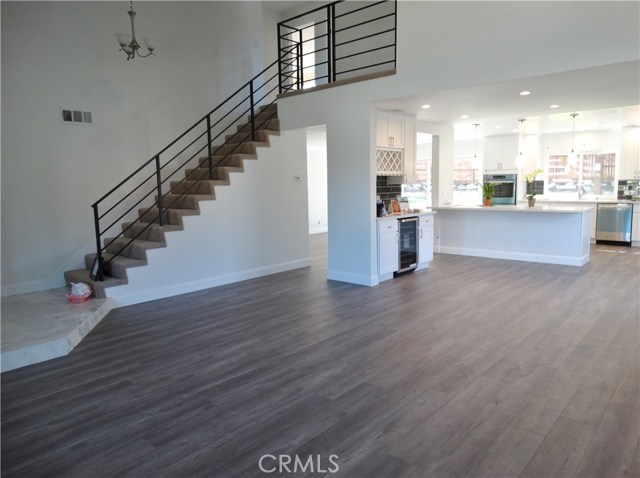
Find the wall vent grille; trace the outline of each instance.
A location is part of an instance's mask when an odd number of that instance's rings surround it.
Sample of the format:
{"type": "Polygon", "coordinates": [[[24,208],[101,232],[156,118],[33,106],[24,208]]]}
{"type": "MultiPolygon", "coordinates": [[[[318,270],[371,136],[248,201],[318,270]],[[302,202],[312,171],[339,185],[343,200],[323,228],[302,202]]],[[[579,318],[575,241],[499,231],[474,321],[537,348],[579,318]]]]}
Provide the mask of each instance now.
{"type": "Polygon", "coordinates": [[[61,122],[68,124],[92,124],[92,112],[69,109],[60,108],[61,118],[61,122]]]}

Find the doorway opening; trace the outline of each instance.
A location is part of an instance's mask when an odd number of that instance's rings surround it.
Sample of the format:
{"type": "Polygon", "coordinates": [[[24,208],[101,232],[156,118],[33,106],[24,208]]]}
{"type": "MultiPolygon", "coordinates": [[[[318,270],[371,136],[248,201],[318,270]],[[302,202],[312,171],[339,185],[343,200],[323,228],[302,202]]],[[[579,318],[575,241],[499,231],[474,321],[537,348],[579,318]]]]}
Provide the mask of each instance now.
{"type": "Polygon", "coordinates": [[[327,158],[326,128],[324,125],[307,129],[307,168],[308,202],[309,234],[328,233],[328,203],[327,158]]]}

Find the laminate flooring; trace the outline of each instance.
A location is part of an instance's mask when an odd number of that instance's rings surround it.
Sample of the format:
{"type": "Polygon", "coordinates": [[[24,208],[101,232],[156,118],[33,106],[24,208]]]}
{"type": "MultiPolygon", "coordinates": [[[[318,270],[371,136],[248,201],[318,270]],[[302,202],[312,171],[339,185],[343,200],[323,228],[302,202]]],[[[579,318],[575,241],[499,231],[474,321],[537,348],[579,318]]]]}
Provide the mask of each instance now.
{"type": "MultiPolygon", "coordinates": [[[[312,267],[111,311],[70,355],[2,374],[2,477],[240,477],[295,476],[367,478],[428,477],[476,477],[595,478],[640,477],[640,256],[632,249],[593,246],[589,265],[574,267],[436,254],[430,269],[408,274],[371,288],[326,280],[326,235],[311,236],[312,267]],[[288,472],[263,473],[257,464],[263,455],[293,457],[288,472]],[[295,456],[307,467],[293,472],[295,456]],[[331,454],[340,468],[333,474],[331,454]]],[[[263,467],[272,469],[278,463],[268,456],[263,467]]]]}

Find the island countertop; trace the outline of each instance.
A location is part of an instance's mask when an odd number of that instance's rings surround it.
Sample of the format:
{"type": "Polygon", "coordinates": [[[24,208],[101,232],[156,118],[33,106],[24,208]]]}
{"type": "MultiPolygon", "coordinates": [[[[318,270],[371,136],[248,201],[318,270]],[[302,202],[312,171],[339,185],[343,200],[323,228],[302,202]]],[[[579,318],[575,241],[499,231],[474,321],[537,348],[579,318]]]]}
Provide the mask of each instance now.
{"type": "Polygon", "coordinates": [[[436,211],[441,210],[477,211],[488,212],[515,212],[538,213],[559,213],[563,214],[572,213],[580,213],[591,210],[595,207],[591,206],[550,205],[546,204],[534,207],[529,207],[526,205],[519,205],[479,206],[434,206],[432,209],[436,211]]]}
{"type": "Polygon", "coordinates": [[[378,221],[391,220],[395,220],[407,218],[412,217],[416,217],[428,215],[433,215],[436,213],[431,210],[425,210],[420,212],[414,213],[392,214],[388,214],[384,216],[378,217],[377,218],[378,221]]]}

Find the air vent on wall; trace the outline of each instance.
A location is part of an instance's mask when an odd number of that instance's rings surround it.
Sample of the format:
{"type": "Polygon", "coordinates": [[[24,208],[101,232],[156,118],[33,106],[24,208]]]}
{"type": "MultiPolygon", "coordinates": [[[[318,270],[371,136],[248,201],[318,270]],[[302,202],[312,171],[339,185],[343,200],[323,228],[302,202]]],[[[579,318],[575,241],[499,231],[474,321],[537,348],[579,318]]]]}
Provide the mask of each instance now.
{"type": "Polygon", "coordinates": [[[78,124],[92,124],[92,113],[78,110],[66,109],[60,108],[61,116],[61,123],[78,124]]]}

